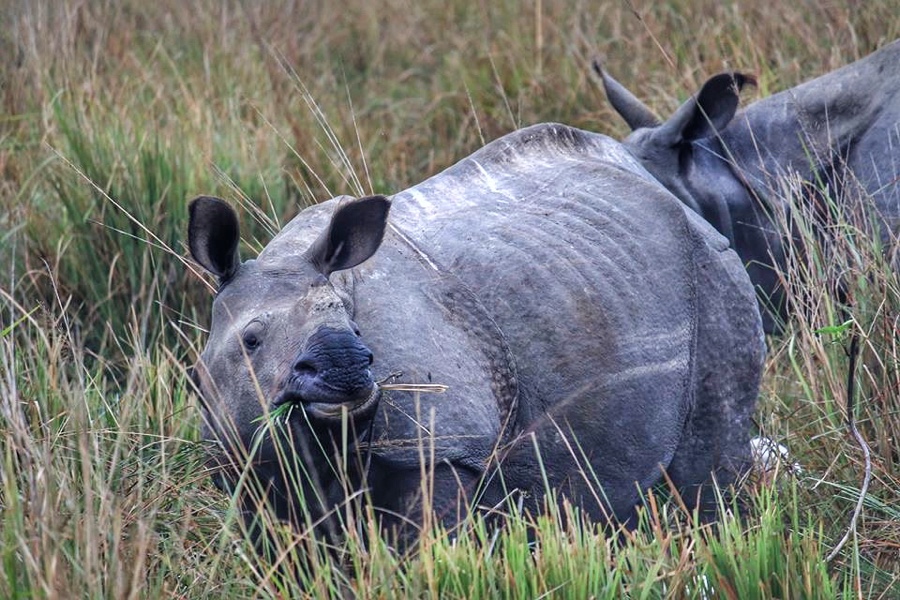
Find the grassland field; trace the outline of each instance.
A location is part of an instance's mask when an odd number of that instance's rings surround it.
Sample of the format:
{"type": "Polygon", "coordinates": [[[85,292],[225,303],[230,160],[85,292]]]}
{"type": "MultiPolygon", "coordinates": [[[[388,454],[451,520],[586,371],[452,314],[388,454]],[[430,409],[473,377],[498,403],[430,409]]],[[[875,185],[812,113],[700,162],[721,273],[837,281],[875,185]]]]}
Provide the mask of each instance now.
{"type": "MultiPolygon", "coordinates": [[[[572,514],[514,520],[498,534],[476,520],[455,543],[439,531],[425,532],[418,553],[400,557],[387,546],[351,535],[337,561],[305,532],[281,531],[280,567],[261,563],[240,531],[232,501],[210,485],[198,436],[200,416],[185,373],[205,340],[211,289],[186,257],[186,203],[197,194],[221,195],[242,209],[243,255],[254,255],[300,208],[339,194],[391,193],[407,188],[462,158],[489,141],[524,125],[552,120],[621,138],[627,129],[607,104],[589,66],[600,55],[609,71],[665,117],[714,73],[731,69],[754,73],[759,85],[742,96],[749,103],[855,60],[900,36],[900,19],[895,0],[769,2],[722,0],[527,1],[398,0],[276,1],[0,0],[0,598],[285,598],[289,597],[436,598],[900,598],[900,282],[886,264],[883,248],[852,223],[844,223],[840,253],[811,255],[791,265],[784,278],[808,282],[791,299],[799,309],[782,337],[772,338],[756,421],[758,431],[786,445],[804,470],[773,487],[747,486],[753,510],[710,531],[691,524],[674,503],[652,502],[640,530],[619,547],[572,514]],[[865,473],[864,453],[846,429],[849,330],[861,339],[853,412],[872,453],[871,478],[858,519],[852,519],[865,473]],[[850,284],[846,314],[828,291],[836,270],[850,284]],[[828,557],[853,523],[848,542],[828,557]]],[[[778,192],[803,203],[787,184],[778,192]]]]}

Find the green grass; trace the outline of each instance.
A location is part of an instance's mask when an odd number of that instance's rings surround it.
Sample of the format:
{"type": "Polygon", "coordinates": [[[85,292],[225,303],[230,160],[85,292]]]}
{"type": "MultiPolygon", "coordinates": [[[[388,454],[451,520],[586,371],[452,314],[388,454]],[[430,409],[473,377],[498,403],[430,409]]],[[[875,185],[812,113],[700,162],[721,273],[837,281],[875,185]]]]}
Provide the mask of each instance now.
{"type": "Polygon", "coordinates": [[[404,557],[372,537],[371,522],[350,522],[346,545],[328,552],[312,535],[272,525],[279,567],[261,565],[242,533],[233,504],[210,485],[198,436],[200,418],[184,370],[202,346],[210,301],[209,288],[185,260],[186,202],[196,194],[218,194],[241,206],[245,255],[252,255],[302,207],[338,194],[391,193],[413,185],[515,127],[554,120],[619,137],[626,132],[590,76],[590,59],[601,54],[609,71],[665,116],[712,74],[730,67],[756,73],[760,87],[745,97],[765,96],[858,58],[900,35],[894,3],[748,5],[694,0],[606,3],[554,0],[473,3],[372,1],[248,3],[107,0],[85,3],[0,0],[0,263],[0,598],[216,598],[317,596],[491,598],[703,598],[711,588],[720,598],[900,598],[900,350],[896,347],[900,284],[869,235],[841,219],[838,252],[813,254],[791,265],[791,279],[807,282],[793,297],[799,312],[782,339],[772,340],[757,420],[760,431],[788,445],[805,470],[799,481],[749,493],[754,509],[709,531],[688,524],[674,503],[654,503],[638,533],[617,545],[567,510],[564,527],[558,513],[513,519],[499,532],[476,519],[455,536],[426,530],[418,552],[404,557]],[[847,319],[827,291],[839,271],[849,287],[851,327],[862,339],[855,415],[873,453],[873,476],[854,535],[832,563],[824,560],[849,525],[863,477],[862,453],[845,430],[847,358],[836,327],[847,319]]]}

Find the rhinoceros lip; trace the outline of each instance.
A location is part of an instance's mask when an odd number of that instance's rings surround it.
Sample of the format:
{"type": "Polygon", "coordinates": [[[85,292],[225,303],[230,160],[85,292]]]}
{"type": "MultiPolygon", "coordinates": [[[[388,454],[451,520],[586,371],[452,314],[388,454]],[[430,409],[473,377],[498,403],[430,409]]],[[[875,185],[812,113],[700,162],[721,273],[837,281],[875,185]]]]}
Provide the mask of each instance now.
{"type": "Polygon", "coordinates": [[[302,395],[294,391],[287,390],[279,394],[273,403],[274,408],[290,403],[301,406],[305,412],[319,418],[340,418],[344,409],[349,414],[365,411],[377,402],[380,396],[380,388],[374,384],[369,395],[363,399],[353,402],[312,402],[304,400],[302,395]]]}
{"type": "Polygon", "coordinates": [[[377,386],[373,386],[371,393],[363,400],[352,403],[339,403],[339,404],[319,402],[304,403],[304,409],[315,414],[316,416],[330,418],[340,418],[343,410],[346,409],[348,414],[363,412],[368,408],[378,401],[380,391],[377,386]]]}

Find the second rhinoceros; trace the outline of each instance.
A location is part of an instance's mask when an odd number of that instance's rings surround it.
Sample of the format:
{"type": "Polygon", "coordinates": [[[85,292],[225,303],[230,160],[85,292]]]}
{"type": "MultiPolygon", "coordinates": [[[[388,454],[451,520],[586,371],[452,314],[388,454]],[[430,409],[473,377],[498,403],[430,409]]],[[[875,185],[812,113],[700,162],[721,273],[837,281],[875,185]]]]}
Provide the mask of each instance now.
{"type": "Polygon", "coordinates": [[[832,213],[841,213],[858,227],[868,228],[871,220],[886,246],[892,247],[900,229],[900,39],[852,64],[754,103],[738,112],[738,91],[754,79],[742,73],[725,73],[714,76],[667,120],[662,121],[595,62],[611,104],[634,131],[622,144],[668,189],[725,235],[747,266],[751,279],[760,292],[766,331],[775,332],[788,314],[782,282],[792,241],[802,241],[791,231],[791,207],[783,193],[786,177],[803,183],[805,197],[798,200],[805,212],[813,215],[817,237],[826,242],[834,223],[832,213]]]}

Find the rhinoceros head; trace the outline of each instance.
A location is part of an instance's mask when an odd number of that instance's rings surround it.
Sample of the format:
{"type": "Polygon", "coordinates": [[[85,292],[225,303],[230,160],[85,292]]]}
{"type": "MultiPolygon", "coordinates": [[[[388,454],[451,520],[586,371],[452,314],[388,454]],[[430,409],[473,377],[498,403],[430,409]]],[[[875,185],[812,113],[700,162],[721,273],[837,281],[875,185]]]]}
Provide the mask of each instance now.
{"type": "MultiPolygon", "coordinates": [[[[203,437],[222,443],[225,456],[252,457],[256,472],[265,472],[265,464],[274,460],[271,440],[260,442],[259,435],[266,412],[288,403],[303,414],[287,423],[294,439],[306,439],[339,426],[345,414],[362,426],[373,417],[378,403],[377,390],[370,367],[374,359],[354,323],[350,295],[330,280],[331,273],[352,268],[372,256],[382,242],[390,205],[388,198],[375,196],[338,204],[325,230],[302,254],[272,259],[240,261],[238,254],[239,231],[237,215],[227,203],[212,197],[199,197],[190,204],[189,247],[194,260],[218,279],[219,288],[214,301],[208,342],[193,373],[200,392],[205,420],[203,437]]],[[[321,440],[309,446],[322,446],[321,440]]]]}
{"type": "Polygon", "coordinates": [[[710,78],[696,95],[687,101],[665,122],[660,122],[651,111],[632,94],[603,70],[599,63],[595,62],[594,68],[602,78],[610,103],[632,129],[632,133],[623,143],[660,182],[684,203],[703,216],[727,236],[731,230],[727,210],[731,206],[739,207],[752,201],[741,181],[728,166],[730,157],[718,150],[717,144],[712,143],[734,118],[739,102],[739,93],[743,86],[756,83],[752,77],[739,73],[723,73],[710,78]]]}

